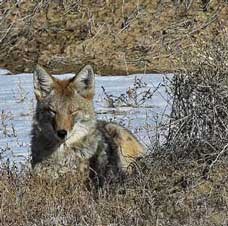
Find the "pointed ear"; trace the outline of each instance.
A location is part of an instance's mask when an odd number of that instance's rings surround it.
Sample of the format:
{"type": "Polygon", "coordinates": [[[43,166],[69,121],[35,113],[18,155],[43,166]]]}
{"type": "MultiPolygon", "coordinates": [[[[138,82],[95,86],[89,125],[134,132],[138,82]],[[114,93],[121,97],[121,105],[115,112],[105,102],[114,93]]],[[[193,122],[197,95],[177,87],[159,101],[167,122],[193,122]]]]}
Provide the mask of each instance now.
{"type": "Polygon", "coordinates": [[[93,69],[90,65],[87,65],[74,77],[73,82],[75,84],[77,92],[82,96],[85,98],[90,99],[92,99],[95,93],[95,78],[94,74],[93,69]]]}
{"type": "Polygon", "coordinates": [[[37,100],[41,100],[44,97],[48,95],[51,91],[53,85],[54,79],[54,78],[47,73],[41,66],[37,65],[34,70],[33,75],[34,92],[37,99],[37,100]]]}

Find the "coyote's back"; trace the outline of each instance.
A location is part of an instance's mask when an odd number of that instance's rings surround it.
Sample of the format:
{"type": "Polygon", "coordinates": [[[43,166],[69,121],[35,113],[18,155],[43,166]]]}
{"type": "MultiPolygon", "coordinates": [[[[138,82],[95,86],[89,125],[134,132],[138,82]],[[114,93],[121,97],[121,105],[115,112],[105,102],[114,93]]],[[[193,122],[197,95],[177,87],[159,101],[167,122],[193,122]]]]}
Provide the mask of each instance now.
{"type": "Polygon", "coordinates": [[[36,111],[34,116],[32,132],[32,145],[31,149],[32,157],[32,166],[36,172],[47,172],[57,176],[61,173],[74,170],[87,171],[92,179],[95,177],[101,179],[116,176],[117,174],[129,171],[130,164],[143,155],[144,151],[142,146],[135,137],[126,129],[117,124],[96,120],[93,103],[95,89],[94,74],[92,67],[88,65],[72,78],[65,80],[60,80],[50,75],[41,67],[37,66],[34,71],[34,91],[37,101],[36,111]]]}

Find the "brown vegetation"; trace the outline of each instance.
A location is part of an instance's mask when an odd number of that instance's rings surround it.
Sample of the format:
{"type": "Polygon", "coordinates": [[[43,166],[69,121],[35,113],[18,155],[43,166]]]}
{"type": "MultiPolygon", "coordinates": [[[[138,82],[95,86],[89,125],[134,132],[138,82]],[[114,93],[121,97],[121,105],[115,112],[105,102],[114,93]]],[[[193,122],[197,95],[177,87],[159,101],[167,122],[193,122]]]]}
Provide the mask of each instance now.
{"type": "Polygon", "coordinates": [[[97,190],[92,188],[88,189],[81,181],[80,176],[68,174],[55,180],[47,178],[39,178],[32,175],[26,169],[17,175],[14,170],[2,165],[0,169],[0,221],[2,225],[94,225],[98,226],[115,225],[153,225],[176,226],[180,225],[199,226],[226,226],[228,222],[228,159],[227,151],[228,138],[227,134],[228,120],[228,113],[227,60],[227,37],[223,39],[215,39],[211,45],[207,44],[199,51],[190,53],[182,58],[184,65],[188,64],[188,69],[184,68],[175,75],[172,84],[169,89],[174,99],[172,112],[170,120],[168,139],[165,145],[159,144],[149,156],[139,161],[135,169],[135,175],[119,183],[108,184],[97,190]]]}
{"type": "Polygon", "coordinates": [[[122,184],[118,184],[105,187],[96,193],[89,191],[81,184],[76,175],[68,175],[55,181],[28,176],[17,176],[12,173],[7,173],[2,168],[0,175],[1,179],[0,188],[1,192],[0,196],[1,204],[0,221],[2,226],[15,225],[45,225],[49,226],[54,225],[92,225],[96,226],[117,225],[162,225],[166,226],[181,225],[193,225],[209,226],[214,225],[223,226],[227,225],[228,213],[228,198],[227,158],[223,160],[212,169],[208,180],[201,177],[205,166],[194,161],[187,161],[185,162],[169,160],[169,156],[163,155],[161,156],[152,156],[143,162],[144,170],[134,177],[122,184]]]}
{"type": "Polygon", "coordinates": [[[148,0],[130,1],[97,0],[89,1],[73,1],[69,0],[65,1],[58,0],[54,1],[45,0],[39,1],[23,1],[0,1],[0,66],[15,72],[31,71],[34,64],[38,62],[47,68],[50,72],[59,73],[77,71],[83,66],[88,63],[92,64],[98,74],[124,74],[140,72],[155,72],[174,71],[180,66],[177,60],[182,52],[196,47],[197,42],[203,43],[214,39],[219,33],[227,33],[228,10],[227,1],[207,1],[185,0],[179,1],[175,0],[155,1],[148,0]]]}

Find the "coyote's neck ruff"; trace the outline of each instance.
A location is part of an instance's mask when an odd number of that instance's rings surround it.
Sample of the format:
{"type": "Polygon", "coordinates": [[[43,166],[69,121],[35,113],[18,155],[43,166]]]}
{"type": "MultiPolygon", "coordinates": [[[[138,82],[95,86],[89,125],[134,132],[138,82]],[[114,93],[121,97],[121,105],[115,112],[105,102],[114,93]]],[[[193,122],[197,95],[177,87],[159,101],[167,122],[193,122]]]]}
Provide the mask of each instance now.
{"type": "Polygon", "coordinates": [[[92,67],[88,65],[72,78],[65,80],[60,80],[48,74],[44,69],[39,66],[36,67],[34,73],[34,92],[37,100],[36,113],[35,111],[32,133],[32,167],[35,169],[44,170],[48,169],[54,173],[60,173],[75,169],[78,170],[83,165],[99,176],[106,176],[109,171],[116,172],[124,172],[133,161],[142,155],[144,151],[142,146],[132,134],[124,128],[116,124],[96,120],[96,116],[94,111],[93,100],[95,90],[94,73],[92,67]]]}

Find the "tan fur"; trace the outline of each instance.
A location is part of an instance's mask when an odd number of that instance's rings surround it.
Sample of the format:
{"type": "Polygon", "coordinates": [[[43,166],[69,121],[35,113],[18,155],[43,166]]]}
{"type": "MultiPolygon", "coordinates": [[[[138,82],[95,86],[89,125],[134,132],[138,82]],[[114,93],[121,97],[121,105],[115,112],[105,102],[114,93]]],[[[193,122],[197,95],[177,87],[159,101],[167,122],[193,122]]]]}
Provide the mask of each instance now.
{"type": "Polygon", "coordinates": [[[66,131],[70,131],[72,129],[73,125],[73,119],[70,114],[63,115],[59,114],[57,114],[56,117],[56,130],[65,129],[66,131]]]}
{"type": "Polygon", "coordinates": [[[119,151],[118,153],[121,160],[121,163],[122,167],[126,168],[137,158],[141,157],[144,153],[144,149],[143,147],[136,139],[131,133],[124,128],[118,125],[109,123],[106,127],[108,132],[112,136],[114,141],[119,147],[119,151]]]}
{"type": "Polygon", "coordinates": [[[35,113],[32,134],[32,165],[34,169],[43,170],[57,174],[68,171],[86,169],[90,171],[90,177],[94,178],[98,177],[100,182],[111,175],[116,175],[122,172],[129,172],[129,166],[138,158],[144,155],[144,151],[143,147],[139,142],[128,130],[116,124],[97,120],[94,112],[93,101],[95,87],[94,74],[91,66],[87,66],[77,75],[70,79],[64,80],[60,80],[47,74],[44,69],[38,66],[34,72],[34,90],[37,100],[36,115],[35,113]]]}
{"type": "Polygon", "coordinates": [[[68,97],[72,97],[74,94],[74,86],[73,88],[70,84],[70,80],[54,80],[54,82],[53,87],[57,95],[68,97]]]}

